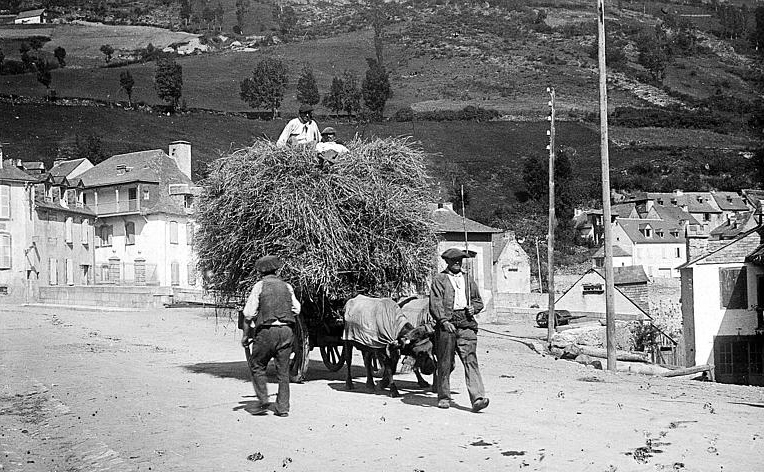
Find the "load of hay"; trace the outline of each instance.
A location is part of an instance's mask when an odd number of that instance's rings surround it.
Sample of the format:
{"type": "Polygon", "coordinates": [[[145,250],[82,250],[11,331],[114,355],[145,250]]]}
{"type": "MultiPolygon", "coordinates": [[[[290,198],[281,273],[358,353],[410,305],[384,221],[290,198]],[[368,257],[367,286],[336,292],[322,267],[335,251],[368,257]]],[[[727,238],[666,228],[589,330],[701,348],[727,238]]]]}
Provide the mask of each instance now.
{"type": "Polygon", "coordinates": [[[206,276],[208,287],[224,295],[244,295],[257,279],[254,261],[265,254],[276,254],[286,263],[281,276],[293,285],[302,300],[344,300],[359,293],[396,294],[423,282],[432,270],[436,244],[434,228],[428,209],[429,184],[425,166],[425,154],[404,139],[390,138],[363,142],[357,139],[346,144],[350,151],[331,166],[319,166],[315,151],[304,147],[280,148],[265,140],[256,141],[251,147],[237,151],[212,163],[209,176],[203,183],[204,191],[197,204],[196,220],[199,226],[195,239],[200,268],[206,276]]]}

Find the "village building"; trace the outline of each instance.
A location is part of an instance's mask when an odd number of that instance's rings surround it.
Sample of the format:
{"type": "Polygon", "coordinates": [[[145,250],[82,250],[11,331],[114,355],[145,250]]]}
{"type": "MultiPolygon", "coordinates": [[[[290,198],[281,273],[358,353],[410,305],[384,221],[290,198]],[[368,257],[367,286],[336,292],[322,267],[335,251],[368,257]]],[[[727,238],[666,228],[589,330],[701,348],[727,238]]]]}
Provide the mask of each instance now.
{"type": "Polygon", "coordinates": [[[18,165],[15,165],[25,172],[30,175],[40,176],[46,173],[46,171],[44,163],[40,161],[23,161],[16,164],[18,165]]]}
{"type": "Polygon", "coordinates": [[[675,222],[668,222],[661,220],[618,218],[613,226],[613,246],[621,246],[632,258],[632,265],[642,265],[649,277],[678,277],[679,273],[675,268],[686,261],[686,241],[682,228],[675,222]]]}
{"type": "Polygon", "coordinates": [[[60,178],[61,177],[65,177],[70,180],[81,175],[86,171],[94,167],[92,163],[87,158],[77,158],[79,159],[63,160],[56,160],[52,168],[48,173],[54,177],[60,178]]]}
{"type": "Polygon", "coordinates": [[[47,14],[45,9],[36,9],[32,10],[23,11],[18,13],[14,20],[14,24],[43,24],[47,23],[47,14]]]}
{"type": "MultiPolygon", "coordinates": [[[[641,266],[614,267],[614,278],[615,294],[614,298],[615,316],[617,320],[638,320],[643,321],[649,319],[648,294],[648,278],[641,266]]],[[[605,282],[603,270],[591,268],[585,273],[567,290],[555,301],[555,309],[561,309],[568,310],[573,316],[584,316],[588,318],[605,319],[605,282]]]]}
{"type": "Polygon", "coordinates": [[[687,366],[710,364],[714,366],[715,379],[720,382],[757,385],[764,385],[764,275],[764,231],[760,225],[731,240],[710,241],[708,253],[681,265],[681,301],[686,357],[687,366]]]}
{"type": "Polygon", "coordinates": [[[531,284],[530,257],[518,242],[513,231],[507,231],[501,234],[494,234],[493,263],[493,278],[494,282],[493,289],[494,294],[515,293],[531,293],[531,284]]]}
{"type": "Polygon", "coordinates": [[[168,154],[161,150],[140,151],[113,156],[79,175],[85,187],[84,201],[96,214],[94,245],[95,249],[95,284],[142,285],[169,287],[196,287],[200,282],[192,249],[194,229],[192,208],[195,188],[191,179],[191,145],[183,140],[170,143],[168,154]]]}

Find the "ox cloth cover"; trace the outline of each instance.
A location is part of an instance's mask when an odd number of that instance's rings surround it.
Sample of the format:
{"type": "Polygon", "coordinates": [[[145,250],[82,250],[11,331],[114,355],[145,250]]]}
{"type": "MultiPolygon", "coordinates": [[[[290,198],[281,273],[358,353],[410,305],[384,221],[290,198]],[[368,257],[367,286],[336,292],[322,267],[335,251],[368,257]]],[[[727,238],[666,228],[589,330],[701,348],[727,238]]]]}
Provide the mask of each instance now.
{"type": "Polygon", "coordinates": [[[356,341],[362,345],[374,348],[383,348],[392,343],[396,342],[397,337],[404,325],[408,321],[396,302],[388,298],[373,298],[362,295],[358,295],[347,302],[345,308],[345,324],[343,340],[356,341]]]}

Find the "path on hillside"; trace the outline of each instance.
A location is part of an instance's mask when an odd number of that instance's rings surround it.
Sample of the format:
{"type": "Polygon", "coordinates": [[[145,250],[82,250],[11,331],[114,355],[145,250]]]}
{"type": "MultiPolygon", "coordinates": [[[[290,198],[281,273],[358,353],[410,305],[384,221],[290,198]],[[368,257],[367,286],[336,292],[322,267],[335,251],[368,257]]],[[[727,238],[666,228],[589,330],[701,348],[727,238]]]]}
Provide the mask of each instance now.
{"type": "MultiPolygon", "coordinates": [[[[480,334],[479,358],[491,404],[482,414],[470,413],[460,365],[452,380],[457,406],[445,411],[435,408],[435,395],[417,389],[412,374],[400,375],[401,399],[363,390],[359,367],[355,392],[344,391],[343,372],[329,373],[320,362],[317,350],[312,353],[310,381],[292,387],[292,412],[288,418],[249,415],[255,401],[234,323],[200,310],[167,309],[151,311],[100,312],[31,307],[0,310],[0,471],[262,471],[285,470],[381,471],[542,470],[605,471],[703,470],[748,471],[759,469],[764,438],[764,389],[600,372],[573,363],[540,356],[521,344],[491,333],[480,334]]],[[[505,332],[509,326],[491,324],[490,331],[505,332]]]]}

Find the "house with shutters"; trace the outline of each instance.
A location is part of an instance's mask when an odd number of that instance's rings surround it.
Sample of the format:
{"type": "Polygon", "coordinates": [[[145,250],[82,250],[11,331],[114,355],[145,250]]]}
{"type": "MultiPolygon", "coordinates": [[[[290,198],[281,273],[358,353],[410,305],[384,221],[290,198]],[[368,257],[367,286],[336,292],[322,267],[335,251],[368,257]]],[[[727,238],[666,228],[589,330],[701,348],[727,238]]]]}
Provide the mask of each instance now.
{"type": "Polygon", "coordinates": [[[195,287],[199,283],[192,248],[194,229],[192,210],[195,188],[191,179],[191,145],[183,140],[170,143],[168,152],[159,149],[115,155],[78,175],[84,186],[83,203],[95,212],[94,259],[94,284],[141,285],[171,287],[195,287]]]}
{"type": "Polygon", "coordinates": [[[686,261],[686,241],[683,230],[677,222],[658,219],[646,219],[618,218],[613,225],[613,247],[619,247],[623,250],[622,254],[631,254],[631,265],[641,265],[649,277],[678,277],[680,272],[675,268],[686,261]]]}
{"type": "Polygon", "coordinates": [[[679,267],[681,274],[681,303],[686,359],[687,366],[713,364],[715,379],[720,382],[764,386],[764,230],[760,225],[739,235],[734,240],[711,240],[706,253],[687,262],[679,267]]]}

